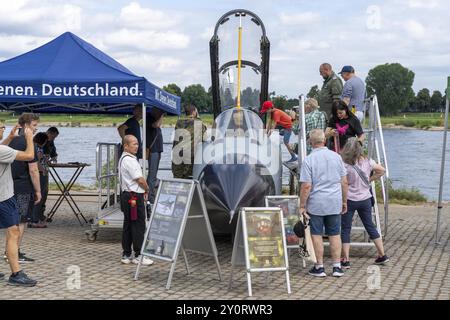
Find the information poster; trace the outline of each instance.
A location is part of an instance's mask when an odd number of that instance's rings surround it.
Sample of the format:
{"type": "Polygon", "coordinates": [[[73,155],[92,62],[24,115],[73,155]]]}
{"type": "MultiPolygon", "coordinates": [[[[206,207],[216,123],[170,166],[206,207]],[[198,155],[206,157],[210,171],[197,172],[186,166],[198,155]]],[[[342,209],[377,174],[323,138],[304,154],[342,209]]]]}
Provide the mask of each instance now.
{"type": "Polygon", "coordinates": [[[299,201],[298,197],[266,197],[266,207],[278,207],[282,209],[283,215],[283,221],[285,229],[286,245],[289,246],[299,246],[299,241],[298,237],[294,234],[294,225],[298,222],[299,218],[299,201]]]}
{"type": "Polygon", "coordinates": [[[286,267],[283,242],[283,232],[280,211],[270,211],[256,210],[258,211],[245,210],[245,227],[247,231],[247,239],[248,257],[251,269],[262,268],[279,268],[286,267]]]}
{"type": "Polygon", "coordinates": [[[179,238],[183,219],[187,209],[187,204],[192,183],[188,182],[170,181],[161,180],[160,193],[155,201],[155,207],[150,224],[150,230],[147,234],[144,250],[145,253],[156,255],[172,259],[174,259],[175,250],[178,238],[179,238]]]}

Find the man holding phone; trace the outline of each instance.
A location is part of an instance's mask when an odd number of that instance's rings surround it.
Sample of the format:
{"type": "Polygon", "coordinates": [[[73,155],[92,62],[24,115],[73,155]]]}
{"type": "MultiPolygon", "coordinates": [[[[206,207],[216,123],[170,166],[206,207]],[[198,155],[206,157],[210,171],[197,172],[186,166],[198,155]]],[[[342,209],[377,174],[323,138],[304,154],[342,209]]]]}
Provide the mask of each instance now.
{"type": "MultiPolygon", "coordinates": [[[[19,211],[20,215],[20,235],[18,240],[19,254],[19,262],[24,263],[29,263],[35,260],[25,256],[24,252],[20,252],[20,249],[24,233],[27,223],[31,221],[34,205],[39,203],[41,199],[40,183],[37,153],[34,149],[34,156],[31,161],[17,160],[14,161],[11,166],[14,185],[14,193],[19,211]]],[[[19,136],[14,138],[9,144],[10,148],[20,151],[26,150],[27,142],[24,133],[27,128],[31,130],[33,134],[37,131],[39,120],[39,115],[32,113],[23,113],[18,120],[20,127],[25,130],[20,130],[19,136]]]]}
{"type": "MultiPolygon", "coordinates": [[[[11,164],[15,161],[31,161],[35,155],[33,141],[33,131],[29,128],[24,128],[23,133],[26,143],[26,149],[23,151],[17,151],[7,146],[13,139],[17,137],[17,131],[20,125],[16,125],[7,138],[0,146],[0,228],[7,228],[6,236],[7,242],[6,253],[12,274],[9,279],[8,284],[19,286],[26,286],[30,287],[36,285],[37,281],[30,279],[20,267],[18,254],[20,250],[18,246],[20,235],[20,215],[17,206],[16,199],[14,196],[14,187],[11,170],[11,164]]],[[[5,130],[5,126],[0,123],[0,142],[3,138],[3,134],[5,130]]],[[[0,273],[0,279],[4,279],[4,274],[0,273]]]]}

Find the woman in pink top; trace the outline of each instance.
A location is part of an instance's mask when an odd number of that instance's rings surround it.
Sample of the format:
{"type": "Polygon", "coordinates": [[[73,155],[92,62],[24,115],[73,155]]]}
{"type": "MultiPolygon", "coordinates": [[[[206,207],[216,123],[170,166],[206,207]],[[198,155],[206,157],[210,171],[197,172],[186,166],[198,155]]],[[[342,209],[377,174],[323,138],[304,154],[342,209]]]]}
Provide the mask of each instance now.
{"type": "Polygon", "coordinates": [[[347,198],[347,203],[348,211],[341,217],[341,235],[343,247],[343,258],[341,262],[342,267],[347,269],[350,268],[349,254],[350,250],[350,236],[354,212],[357,211],[360,218],[370,238],[374,243],[378,252],[378,256],[374,263],[379,264],[384,264],[390,260],[385,254],[382,239],[372,219],[371,182],[380,178],[385,173],[385,169],[374,161],[363,156],[362,144],[355,137],[351,137],[340,153],[346,168],[349,187],[347,198]]]}

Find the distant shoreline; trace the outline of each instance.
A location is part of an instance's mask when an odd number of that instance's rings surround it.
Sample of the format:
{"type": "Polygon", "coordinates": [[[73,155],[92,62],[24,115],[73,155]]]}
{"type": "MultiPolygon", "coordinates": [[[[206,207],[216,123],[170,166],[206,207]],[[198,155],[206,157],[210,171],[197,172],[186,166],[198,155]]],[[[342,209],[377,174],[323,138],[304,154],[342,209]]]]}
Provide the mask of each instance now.
{"type": "MultiPolygon", "coordinates": [[[[41,114],[41,126],[71,127],[93,128],[97,127],[117,127],[128,119],[131,115],[77,115],[55,114],[41,114]]],[[[394,116],[381,117],[381,124],[384,129],[403,130],[410,130],[443,131],[444,127],[443,114],[439,113],[412,113],[408,114],[401,114],[394,116]]],[[[4,122],[5,124],[12,125],[17,121],[17,115],[9,112],[0,112],[0,122],[4,122]]],[[[164,118],[163,127],[168,128],[173,128],[178,120],[178,116],[168,116],[164,118]]],[[[211,127],[214,121],[212,114],[201,114],[200,116],[207,127],[211,127]]]]}
{"type": "MultiPolygon", "coordinates": [[[[121,124],[105,123],[77,123],[75,124],[71,122],[67,122],[65,123],[61,122],[57,123],[51,122],[47,122],[43,121],[45,122],[40,122],[40,125],[46,127],[54,126],[59,127],[69,127],[76,128],[74,127],[85,128],[108,127],[112,128],[116,128],[121,124]]],[[[401,125],[387,124],[383,125],[383,129],[396,130],[412,130],[433,131],[444,131],[444,127],[436,127],[422,128],[403,126],[401,125]]],[[[163,124],[162,127],[165,128],[173,128],[176,126],[173,124],[163,124]]],[[[209,128],[212,126],[207,123],[207,127],[209,128]]]]}
{"type": "Polygon", "coordinates": [[[431,131],[444,131],[444,127],[434,127],[424,128],[410,127],[398,125],[388,124],[382,127],[383,129],[396,130],[412,130],[431,131]]]}

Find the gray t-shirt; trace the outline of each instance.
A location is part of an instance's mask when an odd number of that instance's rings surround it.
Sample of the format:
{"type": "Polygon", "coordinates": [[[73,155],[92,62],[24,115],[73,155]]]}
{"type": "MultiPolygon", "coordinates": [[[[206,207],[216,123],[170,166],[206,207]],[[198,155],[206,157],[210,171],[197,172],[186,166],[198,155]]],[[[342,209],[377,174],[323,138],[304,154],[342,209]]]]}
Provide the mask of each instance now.
{"type": "Polygon", "coordinates": [[[17,151],[9,147],[4,145],[0,145],[0,202],[6,201],[14,196],[14,188],[11,170],[11,163],[13,163],[17,155],[17,151]]]}
{"type": "Polygon", "coordinates": [[[340,214],[342,209],[342,192],[341,183],[342,177],[346,176],[347,174],[344,164],[340,155],[332,151],[325,147],[314,149],[310,155],[306,157],[301,167],[300,182],[312,183],[311,192],[307,201],[306,206],[307,212],[316,215],[323,216],[340,214]]]}
{"type": "Polygon", "coordinates": [[[341,98],[350,98],[349,107],[351,109],[353,105],[355,106],[357,111],[363,112],[364,110],[365,88],[365,84],[358,76],[354,76],[345,82],[343,89],[342,96],[341,98]]]}

